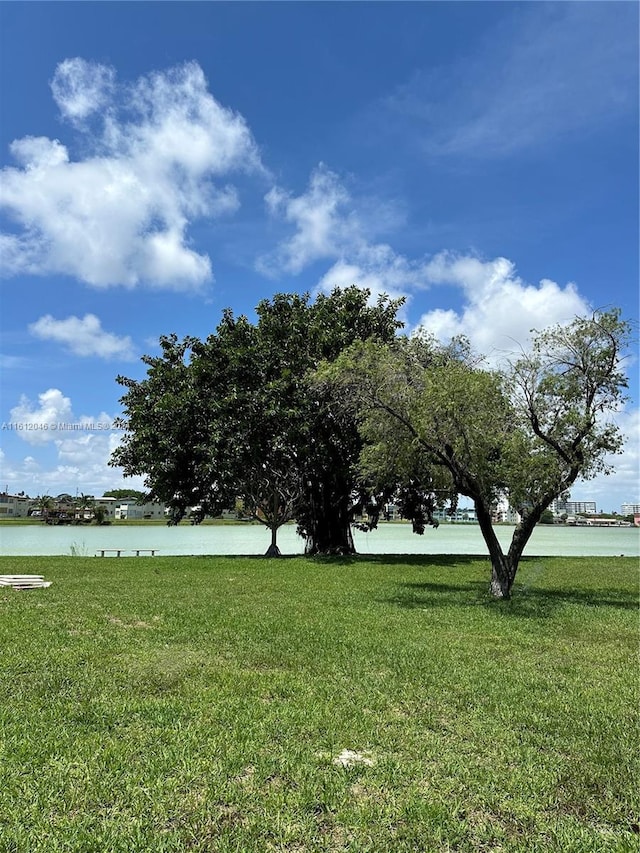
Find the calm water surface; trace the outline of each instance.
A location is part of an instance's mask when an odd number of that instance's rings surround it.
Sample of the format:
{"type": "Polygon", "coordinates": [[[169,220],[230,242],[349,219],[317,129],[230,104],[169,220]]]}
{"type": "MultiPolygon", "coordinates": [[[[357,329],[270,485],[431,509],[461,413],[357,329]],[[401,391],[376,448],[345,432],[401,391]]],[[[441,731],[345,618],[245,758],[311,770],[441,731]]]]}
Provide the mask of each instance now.
{"type": "MultiPolygon", "coordinates": [[[[53,527],[44,525],[40,526],[0,526],[0,555],[70,555],[74,549],[79,554],[94,555],[98,549],[157,549],[161,555],[249,555],[265,553],[271,537],[267,529],[255,525],[183,526],[174,527],[156,526],[53,527]]],[[[436,530],[428,529],[423,536],[413,535],[409,524],[380,524],[379,530],[366,534],[355,531],[354,537],[358,553],[429,554],[487,554],[478,525],[443,524],[436,530]]],[[[640,556],[640,528],[603,528],[538,526],[524,551],[527,556],[640,556]]],[[[283,554],[298,554],[303,552],[303,541],[295,534],[295,525],[287,525],[278,532],[278,544],[283,554]]],[[[500,526],[495,529],[504,548],[508,545],[514,529],[508,526],[500,526]]]]}

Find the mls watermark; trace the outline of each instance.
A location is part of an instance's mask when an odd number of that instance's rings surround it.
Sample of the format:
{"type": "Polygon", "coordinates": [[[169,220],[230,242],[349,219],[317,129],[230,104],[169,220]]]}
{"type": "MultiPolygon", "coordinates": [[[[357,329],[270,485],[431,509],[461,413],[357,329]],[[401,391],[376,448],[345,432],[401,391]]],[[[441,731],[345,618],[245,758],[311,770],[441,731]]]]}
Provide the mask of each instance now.
{"type": "Polygon", "coordinates": [[[85,432],[122,430],[111,421],[83,422],[27,422],[11,421],[9,422],[3,422],[1,428],[4,431],[23,432],[85,432]]]}

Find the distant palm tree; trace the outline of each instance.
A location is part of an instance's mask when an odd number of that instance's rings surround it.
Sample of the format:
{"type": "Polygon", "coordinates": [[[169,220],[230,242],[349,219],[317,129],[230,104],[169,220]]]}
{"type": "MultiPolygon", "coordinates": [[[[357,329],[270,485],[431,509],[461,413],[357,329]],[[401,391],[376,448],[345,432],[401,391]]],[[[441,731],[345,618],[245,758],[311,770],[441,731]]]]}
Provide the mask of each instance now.
{"type": "Polygon", "coordinates": [[[81,520],[92,518],[94,514],[94,500],[93,496],[81,493],[75,500],[75,516],[81,520]]]}
{"type": "Polygon", "coordinates": [[[42,518],[46,520],[54,505],[53,499],[48,495],[44,494],[35,498],[35,508],[39,511],[42,518]]]}

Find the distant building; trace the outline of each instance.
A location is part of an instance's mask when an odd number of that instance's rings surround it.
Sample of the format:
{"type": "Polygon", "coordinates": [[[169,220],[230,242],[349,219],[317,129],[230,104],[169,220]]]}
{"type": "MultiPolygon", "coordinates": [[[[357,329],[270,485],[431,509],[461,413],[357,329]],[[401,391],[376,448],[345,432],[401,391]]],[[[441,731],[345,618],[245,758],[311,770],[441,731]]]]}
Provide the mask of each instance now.
{"type": "Polygon", "coordinates": [[[29,509],[33,503],[32,499],[25,495],[11,495],[3,491],[0,495],[0,517],[7,518],[14,518],[27,517],[29,513],[29,509]]]}
{"type": "Polygon", "coordinates": [[[463,522],[473,523],[477,522],[476,512],[474,507],[457,507],[453,514],[449,510],[442,508],[436,509],[433,513],[434,519],[444,522],[448,522],[465,523],[463,522]]]}
{"type": "Polygon", "coordinates": [[[623,516],[632,515],[640,515],[640,503],[624,503],[621,507],[621,513],[623,516]]]}
{"type": "Polygon", "coordinates": [[[140,504],[132,501],[130,502],[121,502],[115,509],[115,518],[119,520],[162,519],[165,517],[165,505],[161,503],[151,502],[140,504]]]}
{"type": "Polygon", "coordinates": [[[104,509],[105,517],[111,518],[115,517],[116,504],[118,503],[118,499],[110,497],[102,497],[93,499],[88,517],[93,517],[93,508],[100,507],[104,509]]]}
{"type": "Polygon", "coordinates": [[[556,498],[552,503],[550,508],[555,515],[559,516],[563,515],[572,516],[579,514],[586,514],[593,515],[597,514],[596,501],[573,501],[556,498]]]}
{"type": "Polygon", "coordinates": [[[521,520],[521,515],[510,505],[506,495],[502,495],[493,506],[491,514],[493,523],[500,523],[519,524],[521,520]]]}
{"type": "Polygon", "coordinates": [[[587,518],[582,516],[574,519],[573,523],[577,526],[608,527],[632,527],[632,522],[609,516],[605,517],[600,516],[587,518]]]}

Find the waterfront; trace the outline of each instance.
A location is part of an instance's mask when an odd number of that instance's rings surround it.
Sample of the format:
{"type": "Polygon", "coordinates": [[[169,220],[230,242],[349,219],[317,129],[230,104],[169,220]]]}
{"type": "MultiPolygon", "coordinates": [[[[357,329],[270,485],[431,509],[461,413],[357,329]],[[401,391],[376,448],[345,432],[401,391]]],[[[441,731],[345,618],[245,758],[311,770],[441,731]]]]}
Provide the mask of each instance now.
{"type": "MultiPolygon", "coordinates": [[[[67,526],[25,525],[0,525],[0,554],[5,555],[93,555],[101,549],[156,549],[161,555],[251,555],[264,553],[269,545],[270,534],[264,527],[246,524],[165,527],[159,525],[67,526]]],[[[437,530],[428,529],[423,536],[414,535],[409,524],[387,523],[370,533],[353,532],[356,548],[360,554],[453,554],[486,555],[486,548],[478,526],[467,524],[441,524],[437,530]]],[[[636,528],[599,528],[538,525],[525,551],[527,556],[640,556],[640,530],[636,528]]],[[[278,532],[278,544],[283,554],[301,554],[305,543],[296,534],[294,525],[286,525],[278,532]]],[[[513,532],[513,526],[501,525],[495,528],[503,548],[507,548],[513,532]]]]}

